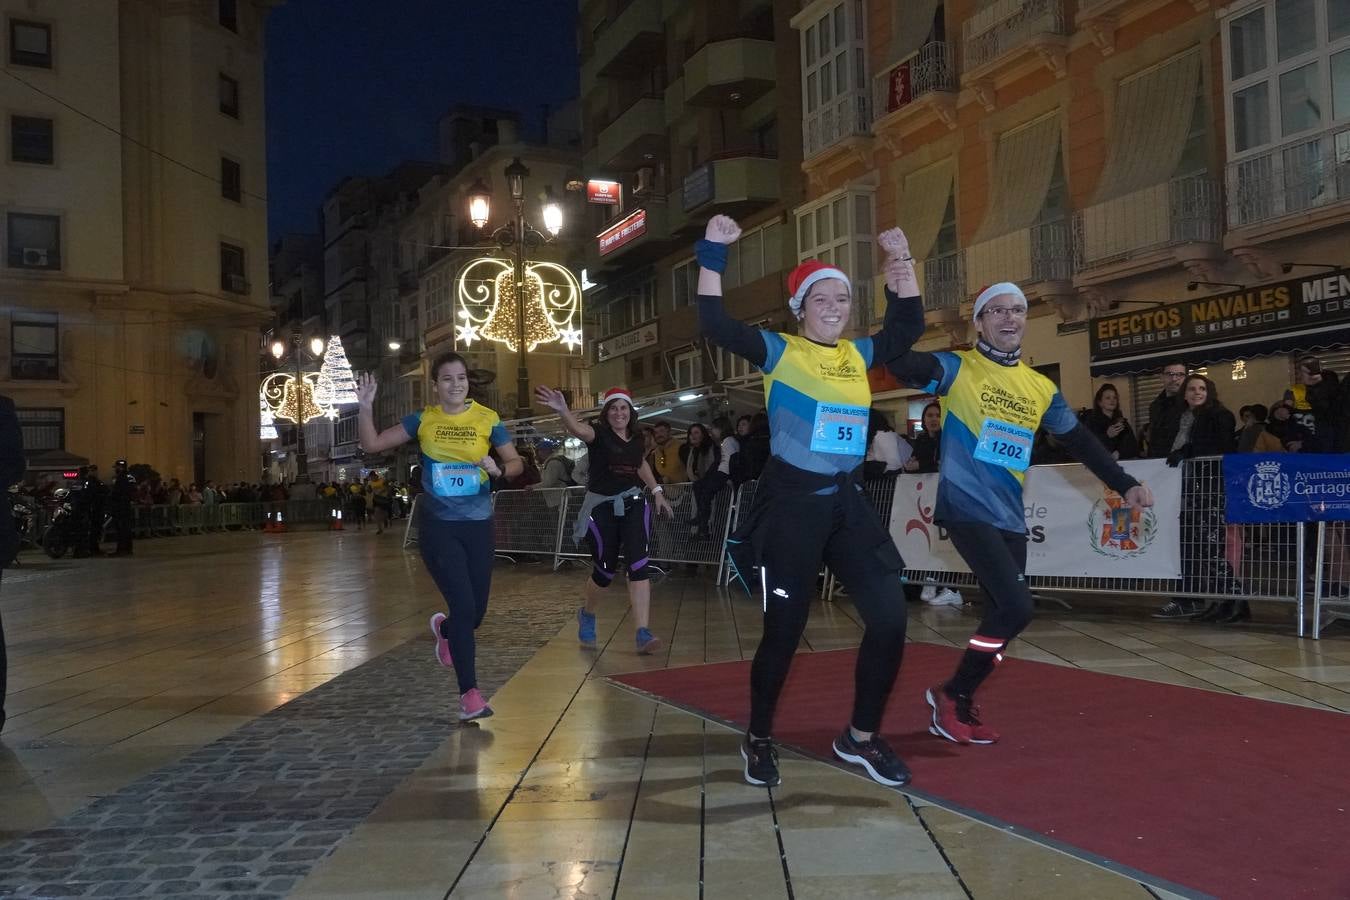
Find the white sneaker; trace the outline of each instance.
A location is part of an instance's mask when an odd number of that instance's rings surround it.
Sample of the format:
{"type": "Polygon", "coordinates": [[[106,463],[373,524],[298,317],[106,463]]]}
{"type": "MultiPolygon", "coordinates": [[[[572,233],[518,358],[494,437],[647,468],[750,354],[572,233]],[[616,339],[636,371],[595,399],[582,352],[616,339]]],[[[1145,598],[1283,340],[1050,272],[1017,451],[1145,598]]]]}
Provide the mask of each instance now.
{"type": "Polygon", "coordinates": [[[962,607],[964,602],[962,596],[959,592],[950,589],[944,588],[929,603],[935,606],[945,606],[962,607]]]}

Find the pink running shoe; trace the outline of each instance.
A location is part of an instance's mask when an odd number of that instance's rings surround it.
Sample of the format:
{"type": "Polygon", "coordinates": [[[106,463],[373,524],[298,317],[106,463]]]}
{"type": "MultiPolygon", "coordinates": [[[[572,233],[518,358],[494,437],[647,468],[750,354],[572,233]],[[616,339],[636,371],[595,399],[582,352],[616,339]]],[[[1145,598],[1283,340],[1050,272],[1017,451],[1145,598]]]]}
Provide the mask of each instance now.
{"type": "Polygon", "coordinates": [[[442,636],[441,626],[447,619],[447,614],[438,612],[430,618],[430,627],[435,639],[435,654],[438,661],[441,665],[449,668],[453,668],[453,660],[448,640],[442,636]]]}
{"type": "Polygon", "coordinates": [[[459,720],[463,722],[493,716],[493,710],[488,705],[477,688],[473,688],[460,697],[460,705],[459,720]]]}

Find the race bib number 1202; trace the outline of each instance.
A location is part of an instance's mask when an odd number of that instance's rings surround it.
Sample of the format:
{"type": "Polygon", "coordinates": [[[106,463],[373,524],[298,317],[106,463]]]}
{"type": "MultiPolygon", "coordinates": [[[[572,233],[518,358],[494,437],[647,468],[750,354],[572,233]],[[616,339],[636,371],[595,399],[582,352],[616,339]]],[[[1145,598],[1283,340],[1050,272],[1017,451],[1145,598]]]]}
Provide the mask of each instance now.
{"type": "Polygon", "coordinates": [[[1028,429],[990,417],[983,422],[974,456],[977,460],[1017,471],[1025,471],[1030,465],[1034,433],[1028,429]]]}

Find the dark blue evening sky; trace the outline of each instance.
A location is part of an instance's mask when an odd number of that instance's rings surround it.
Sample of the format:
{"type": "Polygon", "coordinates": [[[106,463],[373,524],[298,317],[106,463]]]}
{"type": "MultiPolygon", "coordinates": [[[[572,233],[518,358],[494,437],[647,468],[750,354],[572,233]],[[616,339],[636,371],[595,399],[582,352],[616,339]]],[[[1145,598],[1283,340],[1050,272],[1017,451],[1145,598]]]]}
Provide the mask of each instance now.
{"type": "Polygon", "coordinates": [[[403,159],[437,159],[437,119],[455,103],[508,108],[523,113],[528,126],[537,128],[543,103],[555,107],[577,95],[579,76],[575,34],[577,5],[575,0],[510,0],[500,3],[453,0],[287,0],[273,10],[268,19],[266,74],[269,229],[272,241],[287,231],[317,231],[318,212],[325,194],[344,176],[383,174],[403,159]]]}

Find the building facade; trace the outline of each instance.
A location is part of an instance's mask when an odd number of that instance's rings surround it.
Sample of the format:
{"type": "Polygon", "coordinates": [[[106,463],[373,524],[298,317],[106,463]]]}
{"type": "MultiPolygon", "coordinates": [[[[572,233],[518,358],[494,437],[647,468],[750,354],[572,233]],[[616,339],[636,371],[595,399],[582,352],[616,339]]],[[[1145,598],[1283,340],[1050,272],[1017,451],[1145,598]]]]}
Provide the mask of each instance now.
{"type": "MultiPolygon", "coordinates": [[[[1087,327],[1089,320],[1176,304],[1201,295],[1242,295],[1297,275],[1350,263],[1350,36],[1342,3],[1244,3],[1217,8],[1201,0],[997,0],[991,3],[818,0],[797,6],[791,22],[799,35],[806,201],[795,210],[798,259],[830,254],[859,278],[875,272],[874,234],[895,224],[905,228],[920,266],[930,327],[925,350],[971,344],[970,303],[984,284],[1015,280],[1032,300],[1024,358],[1059,382],[1071,406],[1089,406],[1096,386],[1111,377],[1127,407],[1142,411],[1159,388],[1154,373],[1175,350],[1159,335],[1138,336],[1129,359],[1102,365],[1087,327]]],[[[1350,318],[1332,315],[1289,341],[1275,341],[1281,326],[1251,318],[1230,322],[1179,355],[1214,378],[1226,403],[1272,402],[1291,378],[1290,351],[1343,347],[1350,318]],[[1234,325],[1251,340],[1232,342],[1234,325]]],[[[859,313],[859,329],[876,323],[880,304],[859,313]]],[[[883,397],[897,385],[880,376],[875,386],[883,397]]],[[[896,401],[895,407],[913,419],[917,412],[896,401]]]]}
{"type": "Polygon", "coordinates": [[[711,215],[721,211],[738,217],[745,234],[730,253],[725,302],[733,315],[748,322],[786,328],[785,273],[797,260],[792,213],[804,196],[797,42],[788,5],[744,0],[740,3],[585,0],[580,4],[581,96],[586,178],[614,183],[613,191],[597,195],[614,203],[588,205],[592,238],[586,253],[587,293],[593,383],[599,388],[621,383],[646,396],[747,377],[745,362],[707,347],[699,338],[695,303],[697,270],[691,251],[711,215]]]}
{"type": "Polygon", "coordinates": [[[15,399],[32,463],[94,461],[107,468],[116,457],[149,464],[168,479],[228,481],[258,477],[257,334],[268,315],[262,39],[269,2],[243,0],[178,4],[136,0],[80,5],[18,1],[0,3],[6,21],[2,102],[9,150],[0,161],[0,203],[4,208],[4,264],[0,272],[9,337],[0,391],[15,399]]]}

